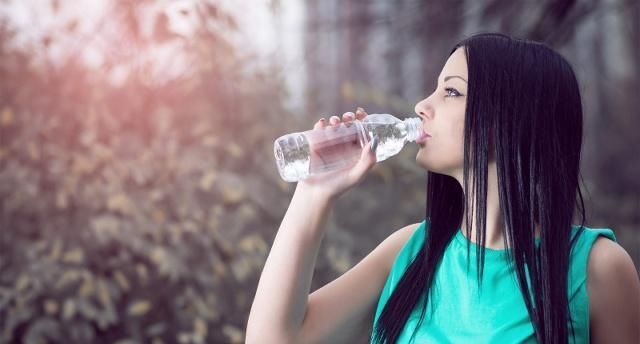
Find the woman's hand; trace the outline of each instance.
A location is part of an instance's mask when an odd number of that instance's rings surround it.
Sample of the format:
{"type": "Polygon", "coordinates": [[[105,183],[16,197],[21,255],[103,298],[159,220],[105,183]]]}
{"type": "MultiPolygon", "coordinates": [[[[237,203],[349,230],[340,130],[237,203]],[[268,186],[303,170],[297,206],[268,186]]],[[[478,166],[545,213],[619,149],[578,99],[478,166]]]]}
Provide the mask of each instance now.
{"type": "MultiPolygon", "coordinates": [[[[375,149],[377,144],[374,139],[361,148],[360,158],[352,164],[346,166],[338,170],[327,172],[317,175],[310,176],[298,183],[297,188],[307,189],[317,196],[327,200],[334,200],[349,189],[363,180],[369,170],[375,165],[376,161],[375,149]]],[[[320,119],[314,126],[314,129],[324,128],[328,126],[338,126],[344,123],[347,125],[355,119],[362,120],[367,116],[366,112],[360,107],[355,113],[349,112],[343,114],[341,119],[337,116],[332,116],[327,124],[324,118],[320,119]]]]}

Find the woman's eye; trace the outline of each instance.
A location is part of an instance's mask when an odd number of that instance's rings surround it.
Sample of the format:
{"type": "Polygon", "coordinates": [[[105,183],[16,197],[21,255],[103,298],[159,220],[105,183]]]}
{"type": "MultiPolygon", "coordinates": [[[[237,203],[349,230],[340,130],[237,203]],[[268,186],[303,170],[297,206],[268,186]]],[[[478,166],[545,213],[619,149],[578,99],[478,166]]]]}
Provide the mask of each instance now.
{"type": "Polygon", "coordinates": [[[446,93],[445,97],[457,97],[461,95],[458,91],[453,88],[445,88],[445,93],[446,93]]]}

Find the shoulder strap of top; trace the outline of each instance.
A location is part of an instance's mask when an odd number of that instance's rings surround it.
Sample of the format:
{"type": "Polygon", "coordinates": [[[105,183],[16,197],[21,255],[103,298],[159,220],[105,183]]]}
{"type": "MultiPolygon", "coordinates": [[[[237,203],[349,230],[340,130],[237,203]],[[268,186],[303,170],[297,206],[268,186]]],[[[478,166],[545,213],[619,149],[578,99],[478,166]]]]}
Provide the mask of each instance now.
{"type": "Polygon", "coordinates": [[[571,313],[571,319],[578,339],[585,342],[589,342],[589,299],[587,289],[587,276],[588,260],[590,251],[597,238],[601,236],[617,242],[614,232],[610,229],[606,228],[591,228],[576,226],[572,226],[572,236],[574,243],[571,250],[570,256],[568,280],[568,297],[571,313]]]}
{"type": "Polygon", "coordinates": [[[569,271],[570,289],[573,292],[575,287],[578,287],[586,282],[588,257],[591,249],[596,240],[599,236],[603,236],[609,239],[617,242],[614,232],[608,228],[592,228],[576,226],[572,226],[572,237],[574,241],[571,251],[569,271]]]}

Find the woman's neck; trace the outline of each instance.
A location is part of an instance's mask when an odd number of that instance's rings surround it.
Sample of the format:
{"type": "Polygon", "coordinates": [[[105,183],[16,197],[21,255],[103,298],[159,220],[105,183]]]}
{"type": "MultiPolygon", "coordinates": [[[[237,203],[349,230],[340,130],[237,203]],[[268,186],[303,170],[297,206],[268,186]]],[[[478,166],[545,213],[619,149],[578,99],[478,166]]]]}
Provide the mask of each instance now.
{"type": "MultiPolygon", "coordinates": [[[[500,206],[498,186],[497,175],[497,170],[495,161],[491,161],[488,166],[486,212],[486,224],[485,247],[492,249],[505,249],[505,244],[504,237],[505,227],[500,206]]],[[[476,239],[476,227],[477,215],[474,210],[471,220],[472,232],[467,235],[466,217],[467,215],[467,209],[465,208],[462,219],[461,229],[463,234],[472,242],[477,244],[476,239]]],[[[536,224],[536,237],[540,237],[540,228],[536,224]]],[[[462,185],[462,178],[456,178],[462,185]]],[[[473,194],[471,199],[472,203],[474,199],[473,194]]],[[[470,206],[475,208],[475,203],[470,206]]]]}
{"type": "MultiPolygon", "coordinates": [[[[497,171],[495,161],[488,165],[486,212],[486,226],[485,247],[493,249],[504,249],[504,222],[502,218],[500,206],[497,182],[497,171]]],[[[467,214],[467,209],[465,208],[462,219],[461,229],[463,234],[472,242],[476,243],[476,231],[477,215],[474,208],[471,225],[472,228],[471,233],[467,234],[466,218],[467,214]]],[[[472,202],[471,207],[476,207],[472,202]]],[[[473,194],[471,200],[474,201],[473,194]]]]}

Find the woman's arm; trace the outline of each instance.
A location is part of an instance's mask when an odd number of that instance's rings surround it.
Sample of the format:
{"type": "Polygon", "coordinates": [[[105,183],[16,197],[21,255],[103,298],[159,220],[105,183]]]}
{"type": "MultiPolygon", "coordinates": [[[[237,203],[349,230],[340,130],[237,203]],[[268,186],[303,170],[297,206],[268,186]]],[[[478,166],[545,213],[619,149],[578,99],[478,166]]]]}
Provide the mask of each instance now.
{"type": "MultiPolygon", "coordinates": [[[[315,176],[311,176],[298,183],[292,199],[275,238],[260,278],[248,321],[246,335],[246,343],[289,343],[302,339],[307,309],[310,286],[317,256],[324,233],[324,225],[335,200],[342,194],[362,181],[367,173],[375,163],[377,142],[375,138],[364,146],[359,160],[353,165],[337,171],[328,172],[315,176]]],[[[329,125],[334,127],[357,119],[363,119],[368,115],[360,107],[355,113],[343,113],[342,120],[337,116],[331,116],[329,125]]],[[[328,127],[325,120],[321,119],[314,126],[315,130],[328,127]]]]}
{"type": "Polygon", "coordinates": [[[420,223],[407,226],[394,232],[357,264],[338,278],[308,295],[316,258],[323,235],[324,219],[331,206],[331,202],[308,200],[315,198],[303,190],[296,190],[291,204],[275,240],[261,276],[248,321],[246,336],[246,343],[353,343],[368,340],[378,299],[394,260],[400,250],[420,223]]]}
{"type": "Polygon", "coordinates": [[[247,324],[246,343],[288,343],[296,336],[301,327],[306,308],[314,266],[324,232],[324,226],[332,205],[330,200],[318,196],[312,191],[299,184],[294,193],[293,197],[276,236],[261,275],[247,324]]]}
{"type": "Polygon", "coordinates": [[[590,306],[590,338],[593,343],[640,343],[640,280],[635,266],[628,253],[618,244],[611,240],[601,237],[596,240],[589,254],[587,284],[590,306]]]}

